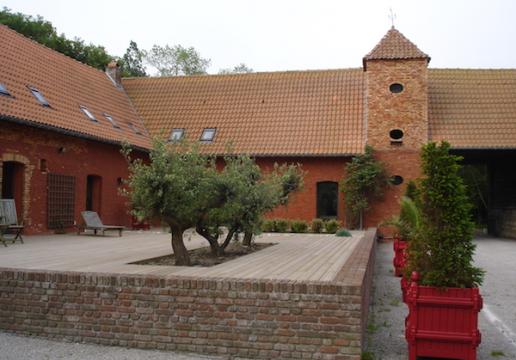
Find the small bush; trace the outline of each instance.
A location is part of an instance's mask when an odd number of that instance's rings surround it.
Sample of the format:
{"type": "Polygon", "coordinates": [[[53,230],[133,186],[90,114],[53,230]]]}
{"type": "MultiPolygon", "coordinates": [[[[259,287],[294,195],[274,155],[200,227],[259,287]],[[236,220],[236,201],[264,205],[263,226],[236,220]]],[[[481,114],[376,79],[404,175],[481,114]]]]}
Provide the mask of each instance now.
{"type": "Polygon", "coordinates": [[[337,230],[338,230],[340,226],[340,222],[338,220],[333,219],[326,221],[325,224],[324,224],[326,232],[330,234],[335,234],[337,230]]]}
{"type": "Polygon", "coordinates": [[[261,229],[264,232],[274,232],[275,230],[275,222],[276,221],[267,219],[262,222],[261,229]]]}
{"type": "Polygon", "coordinates": [[[306,233],[308,230],[308,224],[306,221],[302,220],[293,220],[291,223],[291,231],[294,233],[306,233]]]}
{"type": "Polygon", "coordinates": [[[324,227],[324,223],[322,219],[320,219],[316,218],[318,219],[313,219],[311,225],[311,231],[314,233],[320,233],[322,232],[324,227]]]}
{"type": "Polygon", "coordinates": [[[276,219],[275,221],[275,225],[274,227],[276,232],[283,233],[284,233],[288,232],[290,225],[290,224],[289,220],[283,219],[276,219]]]}
{"type": "Polygon", "coordinates": [[[343,237],[350,237],[352,236],[350,232],[345,228],[341,228],[336,232],[336,236],[343,237]]]}

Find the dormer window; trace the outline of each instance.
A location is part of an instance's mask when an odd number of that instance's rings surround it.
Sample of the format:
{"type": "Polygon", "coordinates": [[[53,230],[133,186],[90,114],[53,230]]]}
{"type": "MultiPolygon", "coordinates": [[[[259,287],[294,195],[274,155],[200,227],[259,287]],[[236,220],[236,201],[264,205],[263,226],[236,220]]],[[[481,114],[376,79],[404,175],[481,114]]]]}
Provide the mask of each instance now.
{"type": "Polygon", "coordinates": [[[182,128],[176,128],[172,129],[169,139],[170,142],[175,142],[179,141],[183,138],[184,134],[184,129],[182,128]]]}
{"type": "Polygon", "coordinates": [[[111,123],[113,127],[118,129],[120,128],[119,126],[115,121],[111,115],[105,113],[103,114],[106,119],[111,123]]]}
{"type": "Polygon", "coordinates": [[[9,96],[11,95],[4,84],[0,83],[0,95],[4,95],[9,96]]]}
{"type": "Polygon", "coordinates": [[[86,107],[81,105],[80,108],[80,109],[90,120],[94,122],[98,122],[98,121],[92,113],[86,107]]]}
{"type": "Polygon", "coordinates": [[[41,105],[46,107],[50,107],[49,103],[39,90],[33,87],[29,86],[28,88],[29,88],[33,95],[38,101],[41,105]]]}
{"type": "Polygon", "coordinates": [[[216,128],[205,128],[202,133],[200,140],[200,141],[205,142],[212,142],[215,136],[216,132],[216,128]]]}

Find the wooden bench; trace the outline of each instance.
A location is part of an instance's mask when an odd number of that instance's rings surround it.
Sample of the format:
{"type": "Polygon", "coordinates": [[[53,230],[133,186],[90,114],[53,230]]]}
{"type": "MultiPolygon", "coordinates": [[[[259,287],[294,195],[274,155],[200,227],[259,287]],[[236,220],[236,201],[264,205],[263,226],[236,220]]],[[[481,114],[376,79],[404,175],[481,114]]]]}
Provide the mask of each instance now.
{"type": "Polygon", "coordinates": [[[122,233],[125,228],[124,226],[110,225],[104,225],[101,220],[99,216],[96,212],[92,211],[84,211],[80,213],[83,219],[84,224],[78,226],[78,235],[87,230],[93,230],[94,234],[97,235],[99,231],[102,232],[103,237],[106,231],[118,231],[120,236],[122,236],[122,233]]]}
{"type": "Polygon", "coordinates": [[[6,247],[7,245],[6,241],[8,240],[14,243],[19,239],[21,243],[25,243],[23,241],[22,233],[24,226],[18,224],[17,214],[14,199],[0,199],[0,240],[6,247]]]}

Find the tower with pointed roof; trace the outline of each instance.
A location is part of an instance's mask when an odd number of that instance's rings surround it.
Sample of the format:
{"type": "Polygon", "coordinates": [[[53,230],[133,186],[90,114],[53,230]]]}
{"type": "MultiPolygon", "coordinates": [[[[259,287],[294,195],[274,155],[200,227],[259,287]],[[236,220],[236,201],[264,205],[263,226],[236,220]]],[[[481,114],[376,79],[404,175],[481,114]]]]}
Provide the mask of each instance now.
{"type": "Polygon", "coordinates": [[[430,57],[422,51],[395,28],[393,26],[381,40],[363,59],[363,69],[365,73],[365,106],[367,110],[364,115],[366,131],[366,143],[374,148],[378,157],[385,163],[395,185],[387,193],[384,202],[375,209],[373,218],[369,219],[368,223],[377,224],[387,214],[391,214],[396,212],[399,200],[404,191],[406,183],[420,175],[419,165],[419,152],[422,145],[428,141],[428,71],[427,67],[430,57]]]}

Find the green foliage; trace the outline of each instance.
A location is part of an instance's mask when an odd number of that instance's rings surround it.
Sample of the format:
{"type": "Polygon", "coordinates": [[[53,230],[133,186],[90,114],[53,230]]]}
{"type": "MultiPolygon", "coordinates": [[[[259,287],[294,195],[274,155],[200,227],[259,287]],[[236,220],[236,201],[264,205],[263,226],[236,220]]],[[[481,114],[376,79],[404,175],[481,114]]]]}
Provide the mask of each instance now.
{"type": "Polygon", "coordinates": [[[407,184],[406,190],[405,191],[405,195],[406,197],[415,201],[419,197],[419,193],[416,182],[414,180],[410,180],[407,184]]]}
{"type": "Polygon", "coordinates": [[[368,351],[365,351],[361,353],[361,360],[375,360],[375,357],[373,353],[368,351]]]}
{"type": "Polygon", "coordinates": [[[287,233],[290,227],[290,221],[286,219],[276,219],[275,222],[275,231],[279,233],[287,233]]]}
{"type": "Polygon", "coordinates": [[[267,219],[262,221],[261,228],[262,232],[274,232],[275,230],[275,221],[271,219],[267,219]]]}
{"type": "Polygon", "coordinates": [[[470,219],[471,204],[466,194],[466,189],[462,180],[458,174],[461,157],[449,154],[450,145],[444,142],[439,145],[431,143],[424,146],[422,152],[422,168],[424,176],[419,189],[421,205],[420,229],[410,243],[408,251],[408,272],[417,271],[420,276],[420,284],[439,287],[464,287],[468,288],[477,286],[482,282],[483,271],[473,266],[473,258],[475,247],[472,240],[474,227],[473,223],[470,219]]]}
{"type": "Polygon", "coordinates": [[[400,204],[400,214],[388,220],[383,222],[382,225],[393,226],[397,229],[397,235],[403,240],[408,241],[417,235],[417,231],[420,229],[421,221],[421,213],[416,201],[406,195],[402,197],[400,204]]]}
{"type": "Polygon", "coordinates": [[[121,73],[122,77],[143,77],[147,76],[143,62],[144,52],[138,48],[137,43],[131,40],[129,46],[126,51],[123,57],[119,60],[121,73]]]}
{"type": "Polygon", "coordinates": [[[348,226],[355,228],[357,227],[362,228],[362,217],[364,212],[368,210],[372,201],[382,198],[384,190],[388,183],[387,174],[383,164],[374,158],[374,152],[372,147],[366,145],[364,154],[356,156],[346,166],[346,178],[344,179],[342,188],[345,195],[345,202],[348,213],[348,226]]]}
{"type": "Polygon", "coordinates": [[[336,236],[341,237],[351,237],[352,235],[349,230],[348,230],[345,228],[341,228],[336,232],[336,236]]]}
{"type": "Polygon", "coordinates": [[[206,74],[210,61],[209,59],[202,58],[199,52],[192,47],[186,48],[180,45],[169,46],[169,45],[162,46],[154,45],[150,51],[145,51],[144,54],[145,60],[152,66],[157,69],[159,76],[168,76],[189,75],[206,74]]]}
{"type": "Polygon", "coordinates": [[[314,233],[320,233],[323,231],[324,227],[324,221],[321,219],[315,218],[317,219],[313,219],[311,225],[311,231],[314,233]]]}
{"type": "Polygon", "coordinates": [[[21,34],[34,40],[39,43],[57,51],[72,58],[96,68],[103,70],[108,63],[112,60],[112,56],[107,53],[104,47],[86,43],[77,37],[72,40],[66,38],[64,34],[59,35],[51,23],[40,16],[33,17],[33,16],[13,12],[5,6],[0,12],[0,23],[6,25],[21,34]]]}
{"type": "Polygon", "coordinates": [[[308,222],[307,222],[303,220],[295,220],[291,221],[291,231],[294,233],[304,233],[308,232],[309,225],[308,222]]]}
{"type": "Polygon", "coordinates": [[[248,66],[243,63],[240,63],[240,64],[234,67],[232,68],[234,69],[223,69],[219,70],[219,74],[233,74],[252,73],[253,71],[253,69],[248,67],[248,66]]]}
{"type": "Polygon", "coordinates": [[[326,232],[327,233],[331,234],[335,234],[341,225],[340,221],[339,221],[335,219],[331,219],[326,221],[325,221],[324,225],[326,232]]]}
{"type": "Polygon", "coordinates": [[[488,172],[485,164],[465,164],[460,169],[459,174],[462,178],[466,186],[467,194],[471,201],[473,206],[472,209],[472,214],[477,225],[484,226],[487,224],[487,213],[488,209],[487,202],[489,190],[488,179],[488,172]]]}

